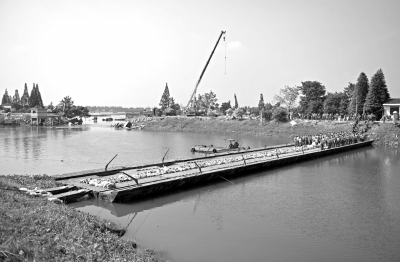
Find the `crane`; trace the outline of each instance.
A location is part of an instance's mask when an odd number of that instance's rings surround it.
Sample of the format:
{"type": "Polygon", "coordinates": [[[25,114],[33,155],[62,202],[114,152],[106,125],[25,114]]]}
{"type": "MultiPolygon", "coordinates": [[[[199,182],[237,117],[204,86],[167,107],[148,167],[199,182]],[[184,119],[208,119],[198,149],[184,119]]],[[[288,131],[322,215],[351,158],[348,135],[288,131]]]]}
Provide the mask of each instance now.
{"type": "Polygon", "coordinates": [[[199,78],[197,82],[190,98],[186,107],[187,111],[189,108],[189,106],[194,104],[194,102],[196,95],[197,89],[207,68],[210,61],[219,42],[221,38],[226,32],[227,31],[221,31],[221,34],[220,34],[216,44],[215,45],[209,58],[199,78]]]}

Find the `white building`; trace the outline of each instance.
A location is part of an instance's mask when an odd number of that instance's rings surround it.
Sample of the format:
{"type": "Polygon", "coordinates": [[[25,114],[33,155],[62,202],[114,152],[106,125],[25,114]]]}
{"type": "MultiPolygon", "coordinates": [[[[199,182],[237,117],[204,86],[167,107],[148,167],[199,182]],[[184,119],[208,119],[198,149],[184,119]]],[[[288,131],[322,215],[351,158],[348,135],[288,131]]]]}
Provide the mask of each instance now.
{"type": "Polygon", "coordinates": [[[394,111],[395,112],[399,113],[400,109],[400,98],[389,98],[384,104],[383,102],[384,111],[384,115],[387,116],[393,116],[394,111]]]}

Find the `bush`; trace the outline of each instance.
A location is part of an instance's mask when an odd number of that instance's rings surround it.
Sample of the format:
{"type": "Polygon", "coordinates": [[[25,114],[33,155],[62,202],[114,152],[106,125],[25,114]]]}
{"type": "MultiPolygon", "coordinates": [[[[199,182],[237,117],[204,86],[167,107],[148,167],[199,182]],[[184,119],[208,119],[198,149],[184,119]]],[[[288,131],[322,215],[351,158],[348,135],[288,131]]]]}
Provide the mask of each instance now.
{"type": "Polygon", "coordinates": [[[240,108],[236,108],[238,109],[235,109],[234,113],[233,113],[236,118],[242,118],[244,113],[244,110],[240,108]]]}
{"type": "Polygon", "coordinates": [[[287,110],[281,107],[277,107],[277,109],[276,107],[272,114],[272,118],[278,121],[279,122],[285,122],[287,121],[287,117],[288,115],[287,110]]]}
{"type": "Polygon", "coordinates": [[[215,116],[215,114],[212,109],[209,108],[207,111],[207,116],[215,116]]]}
{"type": "Polygon", "coordinates": [[[270,121],[272,118],[272,111],[270,110],[265,110],[263,113],[263,117],[265,120],[270,121]]]}

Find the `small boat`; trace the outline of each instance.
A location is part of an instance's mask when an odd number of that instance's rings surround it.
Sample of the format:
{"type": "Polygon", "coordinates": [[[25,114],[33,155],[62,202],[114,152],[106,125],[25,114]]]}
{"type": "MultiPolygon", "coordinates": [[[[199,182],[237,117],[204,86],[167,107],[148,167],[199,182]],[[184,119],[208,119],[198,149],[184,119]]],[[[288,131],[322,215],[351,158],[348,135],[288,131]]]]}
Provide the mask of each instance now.
{"type": "Polygon", "coordinates": [[[197,145],[191,148],[191,152],[204,153],[216,153],[235,152],[250,149],[250,147],[240,147],[238,141],[234,139],[223,139],[229,142],[229,145],[225,147],[216,146],[210,145],[197,145]]]}

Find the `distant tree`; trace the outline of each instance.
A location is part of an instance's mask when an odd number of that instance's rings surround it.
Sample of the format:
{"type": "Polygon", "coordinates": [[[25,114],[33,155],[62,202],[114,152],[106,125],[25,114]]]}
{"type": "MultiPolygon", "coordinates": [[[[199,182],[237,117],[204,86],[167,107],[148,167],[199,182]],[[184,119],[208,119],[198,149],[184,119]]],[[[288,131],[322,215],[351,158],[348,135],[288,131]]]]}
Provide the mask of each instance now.
{"type": "Polygon", "coordinates": [[[347,87],[345,87],[342,93],[344,94],[340,103],[340,114],[345,114],[350,113],[349,111],[350,105],[353,95],[354,90],[355,88],[355,84],[353,83],[349,83],[347,87]]]}
{"type": "Polygon", "coordinates": [[[369,88],[368,79],[365,73],[363,71],[358,78],[353,93],[349,107],[349,110],[348,110],[350,114],[359,113],[357,114],[362,114],[365,101],[369,88]],[[357,108],[357,112],[356,113],[356,108],[357,108]]]}
{"type": "Polygon", "coordinates": [[[36,82],[36,91],[37,95],[36,93],[37,97],[37,105],[42,108],[44,107],[44,105],[42,99],[41,94],[39,90],[38,84],[36,82]]]}
{"type": "Polygon", "coordinates": [[[242,118],[244,113],[245,113],[243,109],[241,108],[236,108],[233,113],[233,115],[237,118],[242,118]]]}
{"type": "Polygon", "coordinates": [[[260,99],[258,105],[258,110],[259,112],[264,109],[265,109],[264,99],[263,98],[263,94],[260,94],[260,99]]]}
{"type": "Polygon", "coordinates": [[[47,108],[51,110],[54,110],[54,106],[52,102],[48,105],[48,107],[47,108]]]}
{"type": "Polygon", "coordinates": [[[322,113],[323,111],[323,101],[324,103],[326,89],[325,88],[320,82],[316,81],[305,81],[307,82],[302,82],[302,86],[300,88],[301,92],[303,96],[300,97],[300,104],[301,112],[304,113],[322,113]]]}
{"type": "Polygon", "coordinates": [[[336,114],[341,112],[341,103],[345,96],[344,93],[340,92],[330,93],[328,92],[326,96],[326,98],[324,102],[324,113],[331,114],[336,114]]]}
{"type": "Polygon", "coordinates": [[[167,84],[167,82],[163,93],[159,104],[162,110],[164,110],[170,107],[170,94],[169,89],[167,84]]]}
{"type": "Polygon", "coordinates": [[[21,98],[21,104],[24,106],[29,106],[29,103],[30,99],[28,91],[27,85],[25,82],[24,91],[24,92],[21,98]]]}
{"type": "Polygon", "coordinates": [[[2,104],[6,104],[11,103],[11,100],[9,94],[8,96],[8,92],[7,89],[6,89],[2,99],[2,104]]]}
{"type": "Polygon", "coordinates": [[[35,83],[33,83],[33,87],[31,91],[31,93],[29,97],[29,105],[30,107],[34,107],[37,103],[37,97],[35,89],[35,83]]]}
{"type": "Polygon", "coordinates": [[[259,107],[251,107],[249,110],[250,114],[256,116],[258,116],[260,113],[259,107]]]}
{"type": "Polygon", "coordinates": [[[228,108],[226,111],[226,115],[231,116],[233,113],[234,112],[232,108],[228,108]]]}
{"type": "Polygon", "coordinates": [[[24,107],[19,103],[14,103],[13,101],[12,105],[12,109],[13,108],[18,112],[24,107]]]}
{"type": "Polygon", "coordinates": [[[172,97],[170,97],[169,102],[169,106],[171,109],[172,105],[176,104],[175,103],[175,99],[172,97]]]}
{"type": "Polygon", "coordinates": [[[266,103],[265,105],[265,109],[268,110],[272,110],[273,108],[272,104],[270,103],[266,103]]]}
{"type": "Polygon", "coordinates": [[[288,113],[286,109],[281,107],[276,107],[272,113],[272,118],[279,122],[286,122],[288,119],[288,113]]]}
{"type": "Polygon", "coordinates": [[[263,113],[263,117],[265,120],[270,121],[272,118],[272,109],[266,109],[263,113]]]}
{"type": "Polygon", "coordinates": [[[210,91],[209,93],[206,93],[202,95],[199,94],[198,96],[197,103],[198,108],[199,108],[205,111],[209,109],[209,108],[213,110],[215,109],[217,104],[216,102],[218,99],[217,100],[216,95],[214,92],[210,91]]]}
{"type": "Polygon", "coordinates": [[[89,111],[87,107],[79,106],[74,106],[73,104],[73,106],[64,111],[64,116],[69,118],[78,117],[88,117],[90,116],[89,111]]]}
{"type": "Polygon", "coordinates": [[[21,104],[21,102],[19,94],[17,88],[15,91],[14,97],[13,95],[12,103],[17,104],[21,104]]]}
{"type": "Polygon", "coordinates": [[[384,75],[381,69],[379,69],[373,76],[371,79],[368,94],[367,94],[364,106],[364,111],[367,113],[372,113],[376,114],[376,113],[381,111],[382,105],[386,100],[390,98],[390,95],[388,91],[384,75]]]}
{"type": "Polygon", "coordinates": [[[33,84],[33,89],[31,90],[31,94],[29,98],[29,106],[32,107],[37,107],[42,108],[44,107],[43,104],[42,98],[39,89],[38,84],[33,84]]]}
{"type": "Polygon", "coordinates": [[[236,94],[234,94],[235,105],[235,109],[237,109],[239,106],[237,99],[236,94]]]}
{"type": "Polygon", "coordinates": [[[69,110],[74,106],[74,102],[70,96],[65,96],[60,102],[60,104],[62,108],[62,112],[65,112],[69,110]]]}
{"type": "Polygon", "coordinates": [[[275,101],[280,103],[280,106],[286,107],[288,111],[288,114],[290,114],[291,109],[296,106],[297,100],[299,96],[300,90],[300,88],[296,86],[292,87],[286,86],[284,88],[280,89],[279,95],[275,95],[274,98],[275,101]]]}
{"type": "Polygon", "coordinates": [[[221,112],[222,112],[224,115],[226,111],[230,108],[231,108],[231,105],[230,100],[227,102],[223,102],[220,107],[221,112]]]}

